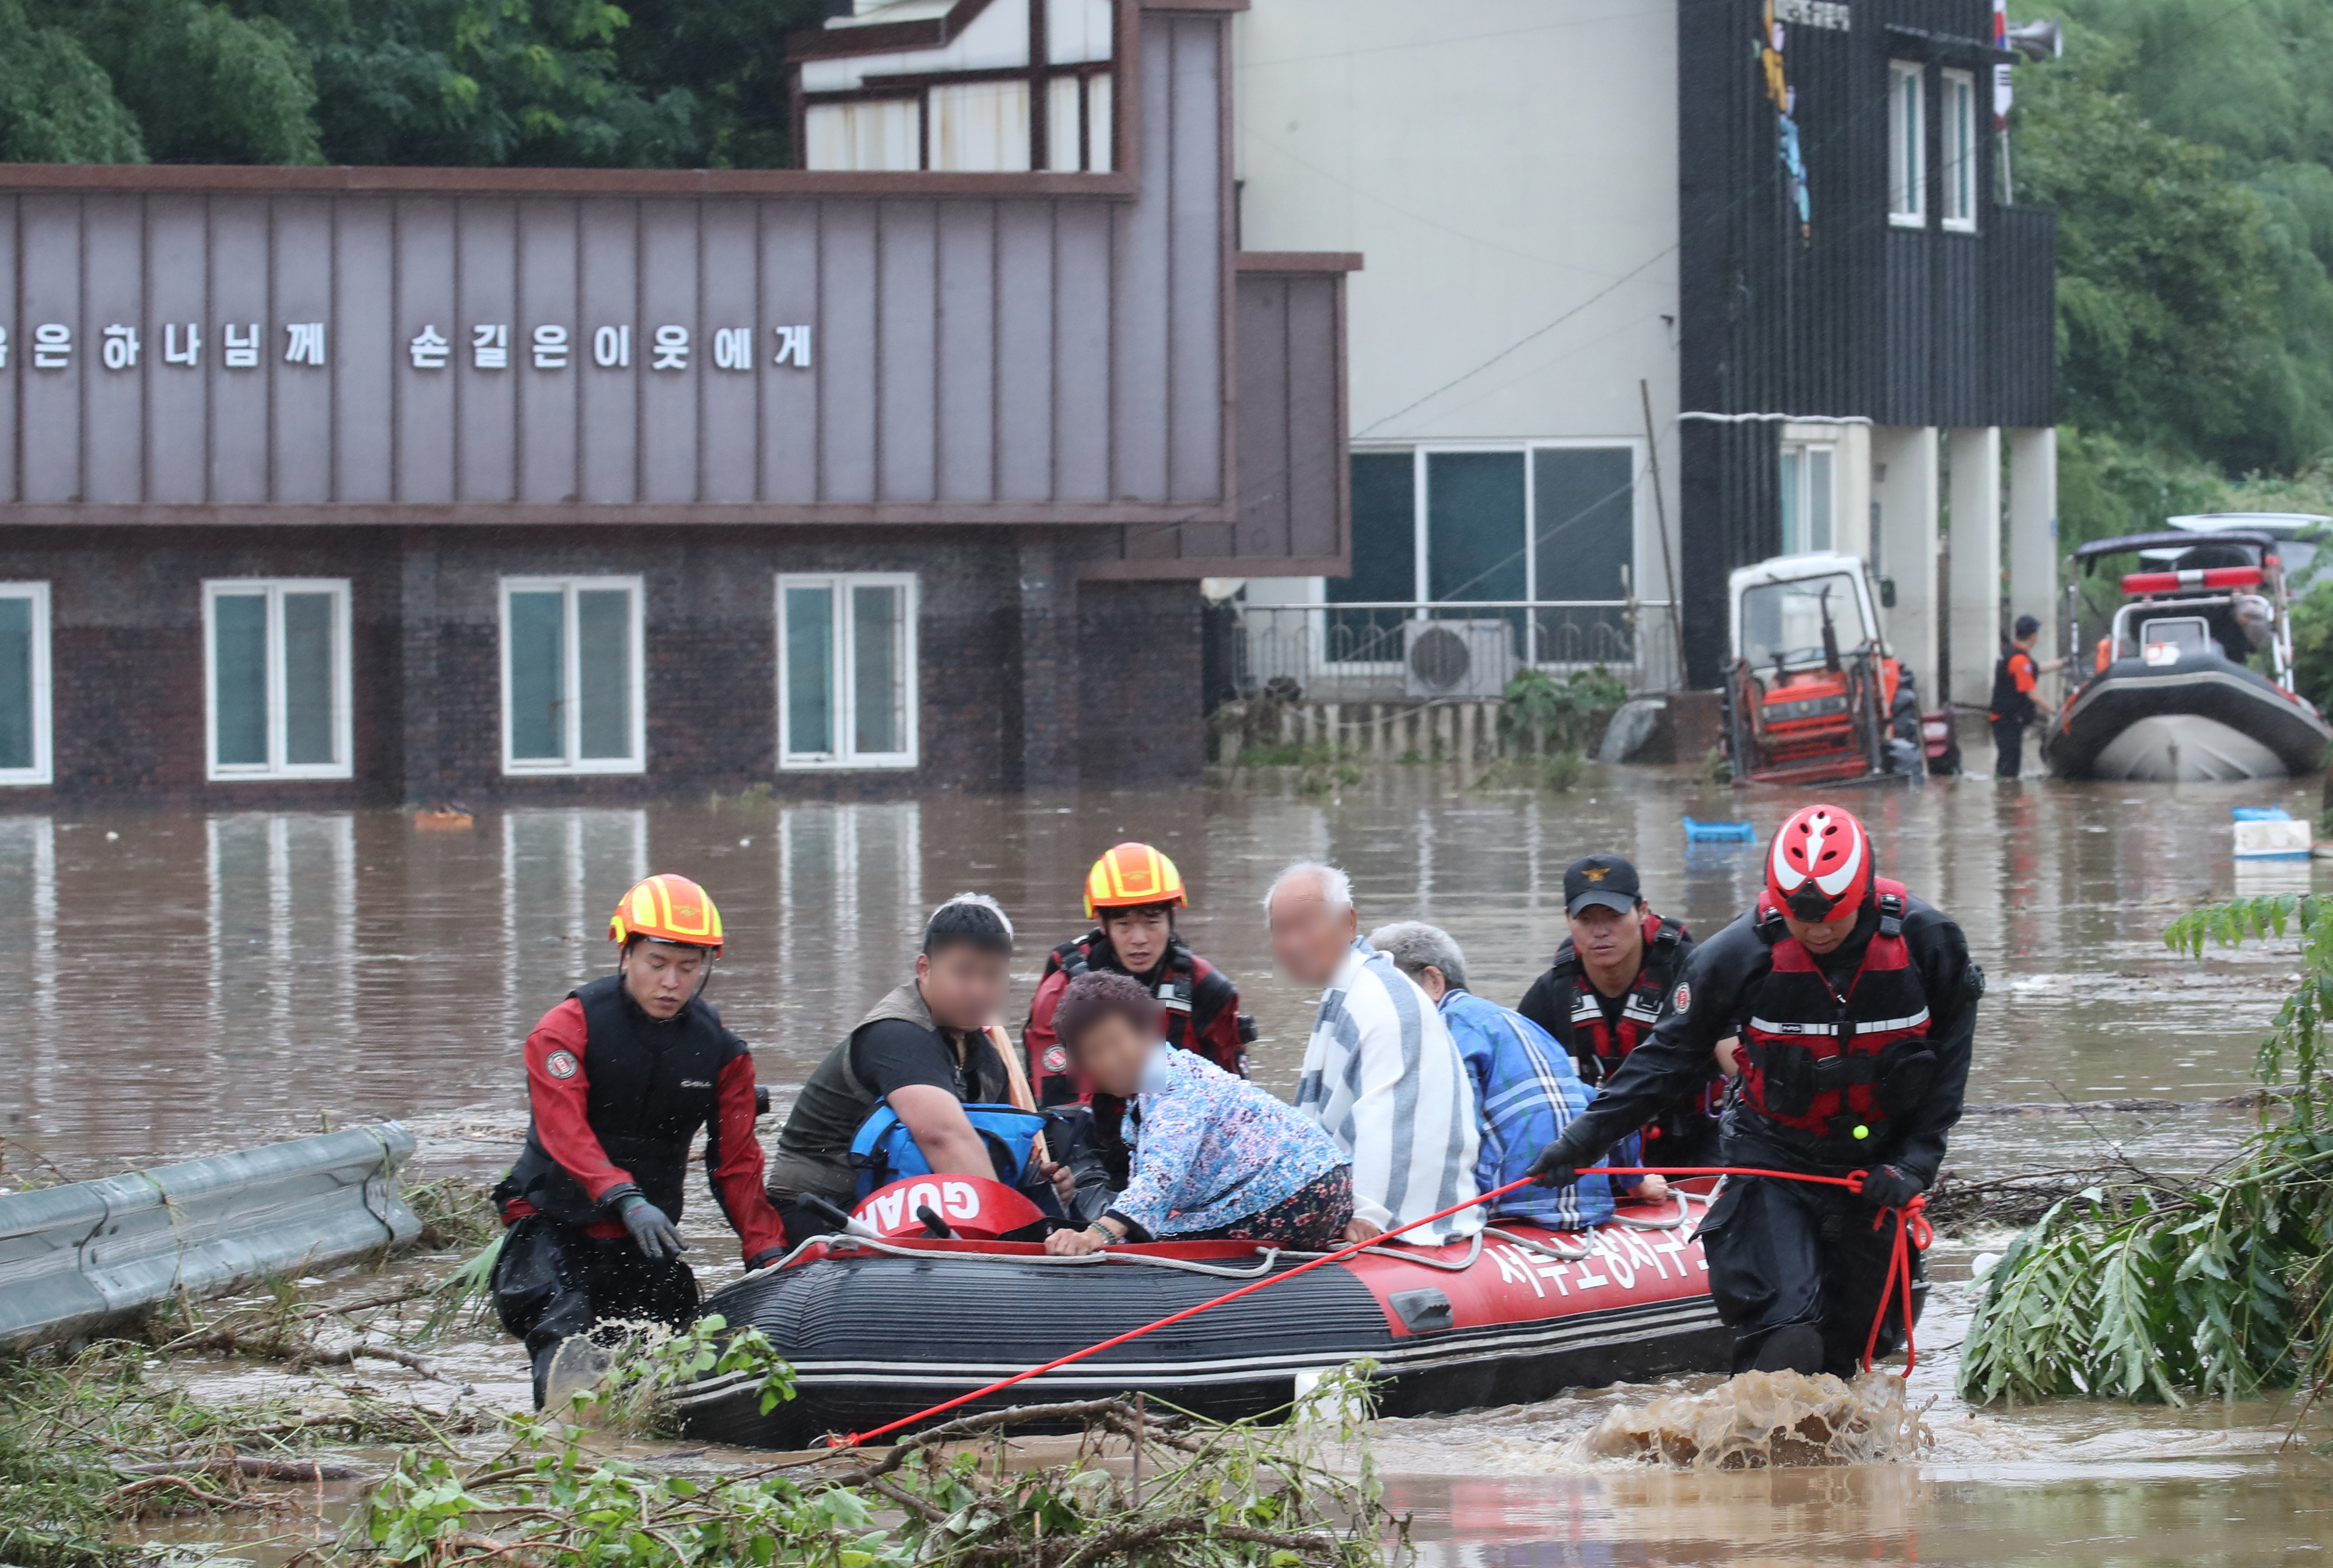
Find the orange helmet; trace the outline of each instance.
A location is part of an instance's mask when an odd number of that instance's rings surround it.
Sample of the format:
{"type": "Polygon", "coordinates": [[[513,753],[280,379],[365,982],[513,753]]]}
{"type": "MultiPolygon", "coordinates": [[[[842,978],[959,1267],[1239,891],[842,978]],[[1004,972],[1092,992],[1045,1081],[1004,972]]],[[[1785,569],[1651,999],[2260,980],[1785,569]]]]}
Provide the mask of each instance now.
{"type": "Polygon", "coordinates": [[[717,908],[701,886],[686,877],[673,874],[658,874],[635,885],[625,896],[611,917],[609,938],[620,943],[638,938],[709,949],[716,957],[723,949],[723,923],[717,908]]]}
{"type": "Polygon", "coordinates": [[[1090,871],[1085,888],[1085,912],[1089,919],[1096,918],[1099,911],[1156,905],[1188,906],[1185,887],[1175,864],[1162,853],[1147,844],[1129,842],[1113,847],[1098,859],[1090,871]]]}

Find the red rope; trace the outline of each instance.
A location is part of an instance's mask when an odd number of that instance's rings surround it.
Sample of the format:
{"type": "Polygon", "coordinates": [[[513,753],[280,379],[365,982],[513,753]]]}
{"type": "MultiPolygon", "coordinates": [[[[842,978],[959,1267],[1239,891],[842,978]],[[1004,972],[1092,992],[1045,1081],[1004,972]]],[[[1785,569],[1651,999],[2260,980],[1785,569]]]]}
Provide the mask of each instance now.
{"type": "Polygon", "coordinates": [[[1925,1216],[1925,1197],[1915,1193],[1904,1205],[1883,1208],[1873,1219],[1874,1230],[1893,1219],[1896,1223],[1887,1276],[1863,1354],[1864,1371],[1872,1371],[1875,1352],[1891,1301],[1901,1296],[1906,1360],[1903,1377],[1908,1381],[1917,1362],[1913,1333],[1914,1283],[1911,1253],[1915,1248],[1924,1252],[1933,1242],[1933,1228],[1925,1216]]]}
{"type": "MultiPolygon", "coordinates": [[[[1340,1248],[1282,1273],[1272,1275],[1085,1348],[1016,1373],[867,1432],[830,1439],[830,1448],[853,1448],[1076,1362],[1320,1267],[1344,1259],[1381,1242],[1453,1216],[1532,1183],[1527,1176],[1454,1206],[1340,1248]]],[[[1712,1167],[1599,1167],[1581,1168],[1579,1175],[1603,1175],[1756,1176],[1838,1186],[1860,1193],[1865,1172],[1841,1177],[1755,1168],[1712,1167]]],[[[1896,1259],[1891,1261],[1890,1286],[1879,1307],[1882,1319],[1894,1292],[1896,1265],[1903,1265],[1907,1336],[1909,1344],[1909,1267],[1899,1233],[1896,1259]]],[[[1922,1219],[1920,1247],[1926,1248],[1926,1222],[1922,1219]]],[[[1906,1209],[1916,1212],[1920,1200],[1915,1197],[1906,1209]]],[[[1875,1344],[1880,1324],[1875,1320],[1872,1339],[1875,1344]]],[[[1881,1219],[1896,1210],[1882,1210],[1881,1219]]]]}

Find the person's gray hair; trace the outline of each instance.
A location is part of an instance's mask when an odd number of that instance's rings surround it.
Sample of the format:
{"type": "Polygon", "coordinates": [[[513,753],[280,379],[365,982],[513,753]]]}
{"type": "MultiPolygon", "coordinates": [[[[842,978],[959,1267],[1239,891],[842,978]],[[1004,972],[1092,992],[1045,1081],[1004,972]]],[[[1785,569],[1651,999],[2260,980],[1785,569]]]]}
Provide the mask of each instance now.
{"type": "Polygon", "coordinates": [[[1465,990],[1468,985],[1463,950],[1446,931],[1428,923],[1413,921],[1388,924],[1369,934],[1370,945],[1389,957],[1397,968],[1416,979],[1427,966],[1439,970],[1448,987],[1465,990]]]}
{"type": "Polygon", "coordinates": [[[1320,895],[1330,911],[1339,913],[1353,910],[1354,904],[1350,878],[1342,869],[1323,863],[1305,861],[1289,865],[1274,878],[1263,898],[1263,904],[1269,924],[1272,904],[1282,888],[1299,880],[1310,879],[1317,883],[1320,895]]]}
{"type": "Polygon", "coordinates": [[[952,896],[935,908],[926,927],[950,907],[971,906],[985,910],[994,914],[1002,925],[1008,940],[1015,939],[1016,935],[1013,925],[1000,902],[992,895],[979,892],[966,891],[952,896]]]}

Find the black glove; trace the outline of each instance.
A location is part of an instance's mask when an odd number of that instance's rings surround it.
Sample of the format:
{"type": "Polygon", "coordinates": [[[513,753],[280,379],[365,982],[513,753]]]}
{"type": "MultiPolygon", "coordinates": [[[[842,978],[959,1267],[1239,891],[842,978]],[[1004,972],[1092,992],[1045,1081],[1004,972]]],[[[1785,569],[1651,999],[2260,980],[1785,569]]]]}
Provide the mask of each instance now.
{"type": "Polygon", "coordinates": [[[1867,1206],[1877,1209],[1899,1208],[1924,1191],[1925,1183],[1919,1178],[1893,1164],[1876,1167],[1865,1175],[1860,1193],[1867,1206]]]}
{"type": "Polygon", "coordinates": [[[745,1259],[745,1267],[749,1272],[758,1270],[782,1259],[791,1249],[784,1244],[760,1250],[745,1259]]]}
{"type": "Polygon", "coordinates": [[[1541,1151],[1529,1173],[1534,1183],[1541,1187],[1557,1188],[1571,1186],[1577,1181],[1579,1167],[1595,1164],[1602,1152],[1578,1137],[1578,1126],[1576,1123],[1541,1151]]]}
{"type": "Polygon", "coordinates": [[[636,1190],[617,1200],[618,1213],[634,1242],[649,1260],[657,1261],[677,1257],[685,1244],[673,1222],[664,1212],[636,1190]]]}

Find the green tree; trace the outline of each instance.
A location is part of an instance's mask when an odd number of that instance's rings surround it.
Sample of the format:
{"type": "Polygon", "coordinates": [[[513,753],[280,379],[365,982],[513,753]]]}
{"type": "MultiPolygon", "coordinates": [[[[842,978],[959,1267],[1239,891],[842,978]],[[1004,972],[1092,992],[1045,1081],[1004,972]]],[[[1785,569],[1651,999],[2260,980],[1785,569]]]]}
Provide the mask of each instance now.
{"type": "Polygon", "coordinates": [[[615,42],[620,74],[647,92],[689,91],[696,100],[702,163],[711,167],[773,167],[787,166],[791,158],[791,78],[783,40],[792,30],[817,26],[824,8],[818,0],[629,0],[630,22],[615,42]]]}
{"type": "Polygon", "coordinates": [[[226,6],[192,0],[34,0],[36,18],[72,33],[110,79],[116,94],[136,119],[148,153],[157,160],[172,162],[312,164],[322,160],[312,110],[317,95],[306,53],[286,27],[270,18],[240,18],[226,6]]]}
{"type": "Polygon", "coordinates": [[[110,80],[69,32],[33,23],[19,0],[0,2],[0,161],[139,163],[147,158],[137,121],[116,96],[110,80]]]}

